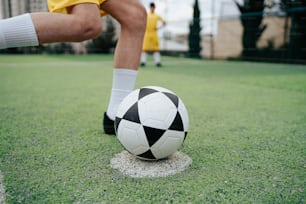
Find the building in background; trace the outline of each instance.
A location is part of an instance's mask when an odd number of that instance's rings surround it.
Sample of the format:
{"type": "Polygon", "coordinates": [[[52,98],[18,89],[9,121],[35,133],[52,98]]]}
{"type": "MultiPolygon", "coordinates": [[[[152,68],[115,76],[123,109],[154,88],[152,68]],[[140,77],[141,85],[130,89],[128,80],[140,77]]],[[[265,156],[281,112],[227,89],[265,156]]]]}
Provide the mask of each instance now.
{"type": "Polygon", "coordinates": [[[1,19],[11,17],[11,16],[15,16],[26,13],[32,12],[47,11],[47,1],[45,0],[1,0],[0,3],[0,17],[1,19]]]}

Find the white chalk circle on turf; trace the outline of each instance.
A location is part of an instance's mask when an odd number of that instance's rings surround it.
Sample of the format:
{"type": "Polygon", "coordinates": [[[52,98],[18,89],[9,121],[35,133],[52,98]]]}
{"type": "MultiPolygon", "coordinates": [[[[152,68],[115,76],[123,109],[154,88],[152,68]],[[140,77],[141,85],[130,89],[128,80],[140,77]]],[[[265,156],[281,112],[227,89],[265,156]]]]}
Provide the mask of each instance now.
{"type": "Polygon", "coordinates": [[[123,151],[110,160],[110,165],[111,167],[118,170],[125,175],[136,178],[153,178],[170,176],[183,171],[187,169],[192,163],[192,159],[184,153],[178,151],[173,154],[167,158],[162,160],[152,161],[147,161],[141,160],[132,155],[128,151],[123,151]]]}
{"type": "Polygon", "coordinates": [[[5,202],[5,189],[3,183],[3,177],[1,171],[0,172],[0,204],[4,204],[5,202]]]}

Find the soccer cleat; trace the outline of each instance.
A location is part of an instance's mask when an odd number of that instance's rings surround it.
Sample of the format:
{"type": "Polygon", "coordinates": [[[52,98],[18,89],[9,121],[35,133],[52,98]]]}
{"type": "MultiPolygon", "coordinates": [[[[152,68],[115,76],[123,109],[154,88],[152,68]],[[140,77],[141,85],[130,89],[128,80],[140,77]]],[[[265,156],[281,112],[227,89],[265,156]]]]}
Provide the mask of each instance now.
{"type": "Polygon", "coordinates": [[[162,67],[162,64],[160,63],[156,63],[157,68],[158,67],[162,67]]]}
{"type": "Polygon", "coordinates": [[[103,121],[103,125],[104,133],[110,135],[115,135],[115,130],[114,121],[109,118],[106,113],[105,111],[103,121]]]}
{"type": "Polygon", "coordinates": [[[143,61],[140,65],[141,67],[145,67],[146,65],[143,61]]]}

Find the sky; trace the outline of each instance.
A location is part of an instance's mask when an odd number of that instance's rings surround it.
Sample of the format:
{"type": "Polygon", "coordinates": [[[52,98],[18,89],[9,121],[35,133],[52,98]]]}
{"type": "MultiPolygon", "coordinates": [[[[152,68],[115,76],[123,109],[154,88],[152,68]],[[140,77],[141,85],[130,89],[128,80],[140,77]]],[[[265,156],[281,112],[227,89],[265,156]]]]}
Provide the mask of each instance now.
{"type": "MultiPolygon", "coordinates": [[[[148,10],[150,2],[154,2],[156,5],[156,12],[160,15],[167,21],[167,25],[162,32],[168,32],[176,34],[185,34],[189,32],[189,24],[192,19],[193,13],[193,7],[195,0],[140,0],[145,6],[148,10]]],[[[216,19],[221,16],[238,16],[239,12],[233,0],[198,0],[201,14],[202,33],[217,33],[217,28],[216,19]]],[[[240,3],[244,0],[238,0],[240,3]]]]}

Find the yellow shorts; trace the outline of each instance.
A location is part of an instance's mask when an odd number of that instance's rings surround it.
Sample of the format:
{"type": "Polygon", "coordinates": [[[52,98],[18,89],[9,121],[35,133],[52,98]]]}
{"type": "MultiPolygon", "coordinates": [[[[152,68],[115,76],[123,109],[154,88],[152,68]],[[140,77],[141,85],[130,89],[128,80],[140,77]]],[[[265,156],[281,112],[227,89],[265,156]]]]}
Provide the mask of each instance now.
{"type": "MultiPolygon", "coordinates": [[[[62,13],[66,14],[67,12],[67,8],[74,5],[82,3],[92,3],[97,4],[99,8],[100,8],[101,4],[107,0],[48,0],[48,8],[50,12],[62,13]]],[[[101,9],[100,10],[101,17],[102,16],[107,15],[107,13],[101,9]]]]}
{"type": "Polygon", "coordinates": [[[145,51],[159,51],[160,47],[159,49],[159,41],[157,33],[145,33],[143,44],[143,46],[142,50],[145,51]]]}

